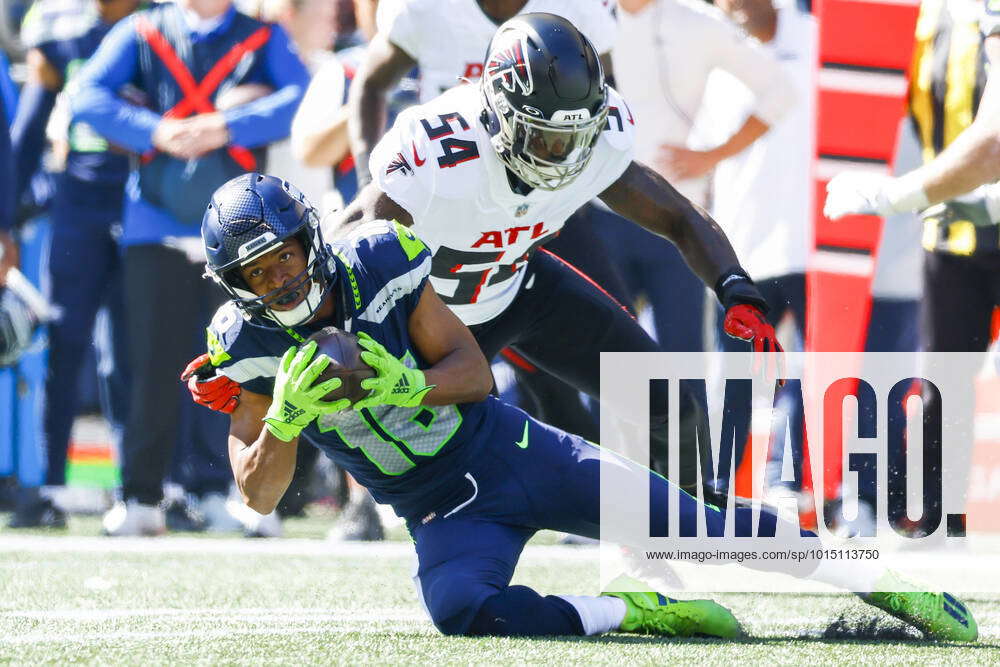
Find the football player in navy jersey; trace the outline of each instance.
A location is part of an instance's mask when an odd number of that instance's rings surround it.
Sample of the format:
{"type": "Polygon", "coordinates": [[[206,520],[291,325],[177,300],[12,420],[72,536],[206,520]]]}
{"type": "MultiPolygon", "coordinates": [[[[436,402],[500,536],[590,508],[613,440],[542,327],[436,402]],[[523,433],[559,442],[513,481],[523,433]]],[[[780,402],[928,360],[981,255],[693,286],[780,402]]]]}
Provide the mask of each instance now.
{"type": "MultiPolygon", "coordinates": [[[[600,476],[611,475],[620,483],[650,486],[651,526],[665,532],[670,482],[633,462],[601,453],[596,445],[547,425],[489,395],[492,381],[488,364],[472,334],[436,294],[429,282],[433,258],[425,244],[400,224],[376,219],[328,246],[314,210],[291,185],[272,176],[245,174],[230,181],[214,194],[201,226],[210,274],[232,299],[216,313],[209,330],[209,349],[218,371],[242,385],[242,395],[231,415],[229,446],[232,469],[245,502],[261,514],[272,511],[291,480],[300,439],[320,449],[405,520],[418,556],[417,592],[438,630],[449,635],[590,635],[616,630],[678,636],[738,637],[740,625],[727,609],[709,600],[677,601],[655,593],[609,591],[599,596],[548,596],[509,583],[523,546],[539,529],[554,529],[592,537],[600,537],[600,476]],[[359,336],[363,360],[376,374],[361,385],[369,394],[352,404],[350,399],[325,400],[341,379],[318,380],[330,361],[307,337],[331,324],[359,336]]],[[[888,574],[870,566],[824,561],[811,576],[831,584],[859,584],[868,600],[940,638],[971,640],[978,634],[970,613],[952,597],[922,592],[879,594],[888,574]]],[[[680,514],[690,520],[702,512],[710,531],[724,529],[726,513],[679,492],[680,514]]],[[[737,520],[751,518],[750,508],[736,508],[737,520]]]]}
{"type": "MultiPolygon", "coordinates": [[[[521,14],[501,25],[490,44],[480,85],[457,87],[426,104],[404,110],[370,156],[373,180],[336,222],[346,229],[372,219],[393,219],[412,229],[432,251],[431,280],[439,297],[472,331],[488,359],[508,346],[525,360],[595,398],[599,398],[599,356],[602,351],[656,352],[661,349],[621,304],[586,276],[541,246],[557,237],[570,215],[598,195],[611,209],[675,243],[694,272],[714,291],[726,310],[724,331],[748,342],[759,352],[781,351],[773,328],[764,318],[767,306],[718,225],[649,168],[632,160],[635,120],[623,98],[606,83],[596,48],[570,21],[550,13],[521,14]],[[565,331],[574,331],[573,345],[565,344],[565,331]]],[[[651,400],[652,453],[657,461],[666,461],[668,402],[657,385],[651,400]]],[[[677,481],[688,492],[697,489],[696,456],[684,451],[677,481]]],[[[681,420],[696,420],[702,412],[696,396],[681,396],[681,420]]],[[[203,387],[227,400],[238,393],[238,387],[213,383],[203,387]]],[[[705,498],[724,507],[726,492],[705,481],[705,498]]],[[[191,386],[197,401],[200,386],[191,386]]]]}

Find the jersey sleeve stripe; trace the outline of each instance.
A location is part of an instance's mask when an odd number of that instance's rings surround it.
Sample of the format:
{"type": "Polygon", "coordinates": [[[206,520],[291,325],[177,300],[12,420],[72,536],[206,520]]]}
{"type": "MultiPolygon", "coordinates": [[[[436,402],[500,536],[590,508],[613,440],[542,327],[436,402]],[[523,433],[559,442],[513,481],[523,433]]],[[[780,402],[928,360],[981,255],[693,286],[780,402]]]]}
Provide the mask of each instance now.
{"type": "Polygon", "coordinates": [[[242,359],[231,365],[218,369],[218,372],[241,384],[260,377],[275,377],[280,363],[280,357],[268,356],[270,357],[255,357],[242,359]]]}

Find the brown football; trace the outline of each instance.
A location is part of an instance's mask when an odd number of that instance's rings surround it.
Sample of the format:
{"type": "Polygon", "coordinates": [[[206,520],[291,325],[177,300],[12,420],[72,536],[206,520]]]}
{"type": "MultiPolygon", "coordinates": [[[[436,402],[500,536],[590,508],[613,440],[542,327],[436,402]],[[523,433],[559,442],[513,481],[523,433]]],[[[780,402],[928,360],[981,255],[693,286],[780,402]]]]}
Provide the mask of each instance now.
{"type": "Polygon", "coordinates": [[[369,392],[361,387],[361,381],[375,376],[375,371],[361,360],[360,353],[364,350],[359,346],[357,336],[331,326],[323,329],[310,336],[308,340],[315,340],[317,344],[316,355],[325,354],[332,360],[314,384],[337,377],[342,380],[341,386],[324,397],[327,402],[348,398],[353,403],[368,396],[369,392]]]}

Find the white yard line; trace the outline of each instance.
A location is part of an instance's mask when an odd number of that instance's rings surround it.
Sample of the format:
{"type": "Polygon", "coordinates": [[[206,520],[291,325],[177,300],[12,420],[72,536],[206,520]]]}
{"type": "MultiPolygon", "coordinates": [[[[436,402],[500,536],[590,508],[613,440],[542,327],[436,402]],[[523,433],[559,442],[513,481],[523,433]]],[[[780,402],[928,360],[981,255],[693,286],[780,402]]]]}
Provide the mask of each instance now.
{"type": "Polygon", "coordinates": [[[11,638],[0,638],[0,645],[10,645],[66,643],[98,643],[105,644],[110,642],[131,641],[146,641],[156,639],[177,639],[190,638],[200,640],[231,638],[235,636],[250,635],[257,637],[264,635],[286,636],[308,634],[341,634],[369,630],[371,626],[366,624],[337,626],[276,628],[271,627],[235,628],[220,630],[154,631],[117,631],[104,633],[68,634],[40,633],[30,633],[11,638]]]}
{"type": "Polygon", "coordinates": [[[291,608],[242,608],[238,607],[182,608],[170,607],[166,608],[71,609],[47,610],[9,610],[0,612],[0,619],[11,619],[15,618],[52,621],[101,622],[126,618],[141,618],[150,617],[166,619],[180,617],[185,620],[200,617],[216,621],[244,622],[254,620],[278,621],[284,623],[294,622],[349,621],[418,621],[427,618],[416,606],[412,613],[398,608],[368,608],[350,611],[325,609],[291,608]]]}
{"type": "MultiPolygon", "coordinates": [[[[199,554],[288,555],[381,558],[394,558],[413,557],[413,545],[407,542],[341,543],[302,538],[260,539],[164,537],[160,538],[123,538],[44,536],[16,536],[0,533],[0,557],[5,553],[85,553],[156,554],[199,554]]],[[[598,549],[588,546],[530,545],[524,550],[527,555],[577,562],[598,559],[598,549]]]]}

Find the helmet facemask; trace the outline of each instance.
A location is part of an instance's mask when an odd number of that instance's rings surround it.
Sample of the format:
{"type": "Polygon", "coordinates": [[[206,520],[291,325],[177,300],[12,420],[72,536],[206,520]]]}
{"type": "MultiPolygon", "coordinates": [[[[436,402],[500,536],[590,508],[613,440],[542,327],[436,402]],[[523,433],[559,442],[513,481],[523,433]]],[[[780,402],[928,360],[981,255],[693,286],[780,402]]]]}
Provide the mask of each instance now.
{"type": "Polygon", "coordinates": [[[605,104],[593,118],[587,110],[559,111],[553,114],[554,120],[547,120],[513,108],[502,95],[497,95],[495,106],[499,132],[493,135],[491,142],[504,164],[520,179],[533,188],[550,191],[565,187],[578,177],[590,161],[594,146],[605,126],[608,110],[605,104]],[[572,118],[572,120],[555,120],[558,118],[572,118]]]}
{"type": "Polygon", "coordinates": [[[208,273],[229,295],[250,323],[265,328],[285,328],[298,326],[307,322],[314,316],[332,287],[334,266],[325,245],[317,216],[313,209],[308,209],[309,222],[289,238],[298,239],[307,255],[306,268],[286,284],[263,295],[258,295],[252,292],[241,274],[241,267],[281,247],[286,239],[275,239],[251,255],[241,258],[215,271],[209,269],[208,273]],[[272,307],[294,300],[305,289],[307,295],[291,310],[279,310],[272,307]]]}

